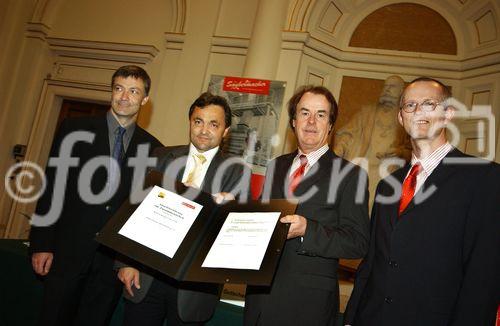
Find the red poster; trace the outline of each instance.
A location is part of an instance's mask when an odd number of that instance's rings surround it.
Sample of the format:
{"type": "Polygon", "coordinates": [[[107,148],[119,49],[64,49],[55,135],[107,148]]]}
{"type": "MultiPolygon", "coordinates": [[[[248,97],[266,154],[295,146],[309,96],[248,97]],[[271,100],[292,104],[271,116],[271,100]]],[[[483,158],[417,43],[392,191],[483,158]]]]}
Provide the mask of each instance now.
{"type": "Polygon", "coordinates": [[[264,80],[247,78],[233,77],[224,77],[223,88],[224,91],[233,92],[248,93],[265,95],[269,95],[270,86],[271,82],[270,80],[264,80]]]}
{"type": "Polygon", "coordinates": [[[215,75],[212,75],[207,89],[213,94],[220,95],[227,99],[232,111],[232,121],[230,134],[223,141],[223,151],[232,155],[240,157],[252,167],[251,190],[253,199],[258,198],[263,186],[268,163],[280,153],[278,129],[279,121],[282,109],[286,83],[281,81],[215,75]]]}

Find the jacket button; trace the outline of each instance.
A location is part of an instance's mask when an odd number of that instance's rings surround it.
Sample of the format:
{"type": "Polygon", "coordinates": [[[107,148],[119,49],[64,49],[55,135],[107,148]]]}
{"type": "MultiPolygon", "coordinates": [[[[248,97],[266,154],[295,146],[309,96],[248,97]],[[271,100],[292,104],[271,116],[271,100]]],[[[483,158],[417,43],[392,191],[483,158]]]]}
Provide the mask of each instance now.
{"type": "Polygon", "coordinates": [[[111,207],[110,205],[106,205],[105,208],[106,211],[110,211],[111,207]]]}
{"type": "Polygon", "coordinates": [[[384,300],[387,304],[391,304],[393,300],[392,299],[391,297],[385,297],[384,300]]]}

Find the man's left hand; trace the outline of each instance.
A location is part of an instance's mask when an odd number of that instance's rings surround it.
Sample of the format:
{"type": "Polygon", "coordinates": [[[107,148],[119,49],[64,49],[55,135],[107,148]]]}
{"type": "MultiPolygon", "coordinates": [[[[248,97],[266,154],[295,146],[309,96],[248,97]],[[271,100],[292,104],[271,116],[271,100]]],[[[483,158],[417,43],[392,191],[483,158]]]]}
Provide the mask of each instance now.
{"type": "Polygon", "coordinates": [[[298,215],[289,215],[282,217],[280,220],[281,223],[290,223],[290,227],[288,232],[287,239],[290,239],[301,236],[304,236],[306,230],[307,224],[307,220],[305,217],[298,215]]]}

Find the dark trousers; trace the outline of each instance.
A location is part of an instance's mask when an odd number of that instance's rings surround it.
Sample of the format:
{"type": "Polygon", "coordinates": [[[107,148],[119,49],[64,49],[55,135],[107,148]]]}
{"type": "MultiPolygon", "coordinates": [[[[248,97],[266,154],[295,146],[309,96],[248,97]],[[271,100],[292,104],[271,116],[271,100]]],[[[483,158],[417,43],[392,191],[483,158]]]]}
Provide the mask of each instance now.
{"type": "Polygon", "coordinates": [[[83,267],[80,271],[74,272],[58,264],[56,254],[54,258],[54,264],[44,280],[44,292],[41,312],[38,325],[43,326],[108,326],[121,294],[122,285],[113,269],[113,259],[103,252],[97,251],[93,257],[83,267]]]}
{"type": "Polygon", "coordinates": [[[125,300],[124,326],[162,326],[165,320],[167,320],[167,326],[188,325],[204,325],[204,323],[187,323],[182,321],[178,315],[177,304],[177,293],[178,291],[176,287],[155,278],[152,283],[146,295],[142,301],[138,303],[134,303],[128,300],[125,300]]]}

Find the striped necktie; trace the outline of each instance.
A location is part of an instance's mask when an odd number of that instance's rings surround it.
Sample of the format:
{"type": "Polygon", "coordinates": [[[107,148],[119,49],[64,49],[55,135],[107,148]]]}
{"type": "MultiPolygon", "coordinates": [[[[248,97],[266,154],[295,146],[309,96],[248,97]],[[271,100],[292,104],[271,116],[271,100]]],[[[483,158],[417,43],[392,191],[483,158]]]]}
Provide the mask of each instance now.
{"type": "Polygon", "coordinates": [[[289,196],[293,196],[294,192],[299,184],[305,172],[305,169],[308,163],[308,161],[306,155],[300,155],[299,159],[300,161],[300,165],[292,174],[290,178],[288,193],[289,196]]]}

